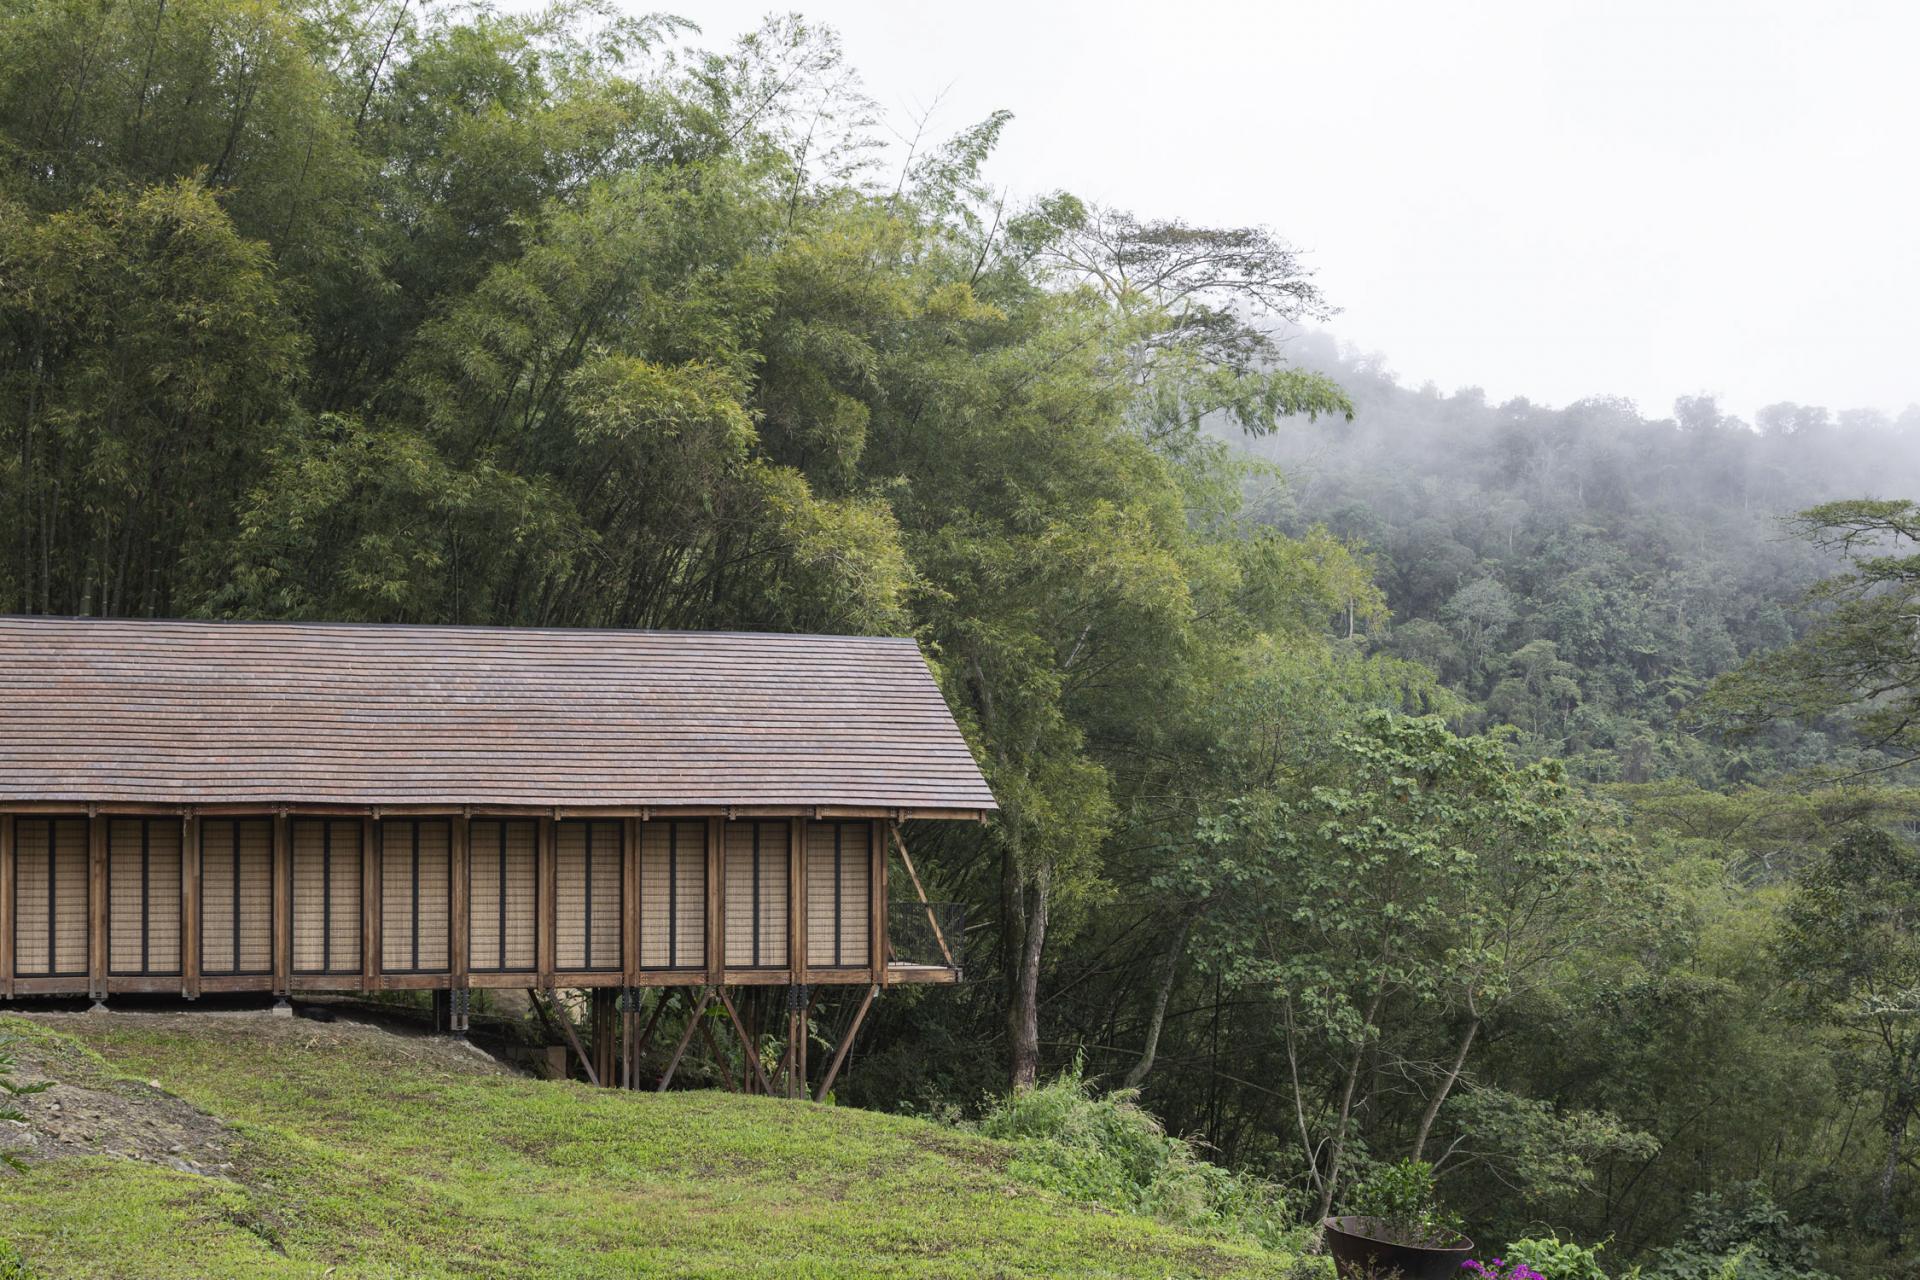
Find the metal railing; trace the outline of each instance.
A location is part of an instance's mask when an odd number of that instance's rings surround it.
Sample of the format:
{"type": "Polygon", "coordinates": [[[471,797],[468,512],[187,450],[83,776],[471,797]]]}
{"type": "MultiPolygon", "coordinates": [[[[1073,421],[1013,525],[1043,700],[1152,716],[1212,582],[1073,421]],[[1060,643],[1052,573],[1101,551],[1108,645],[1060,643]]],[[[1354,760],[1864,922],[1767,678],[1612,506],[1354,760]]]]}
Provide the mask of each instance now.
{"type": "Polygon", "coordinates": [[[890,901],[888,919],[890,963],[959,969],[963,963],[962,948],[965,925],[965,904],[954,902],[924,903],[916,899],[890,901]]]}

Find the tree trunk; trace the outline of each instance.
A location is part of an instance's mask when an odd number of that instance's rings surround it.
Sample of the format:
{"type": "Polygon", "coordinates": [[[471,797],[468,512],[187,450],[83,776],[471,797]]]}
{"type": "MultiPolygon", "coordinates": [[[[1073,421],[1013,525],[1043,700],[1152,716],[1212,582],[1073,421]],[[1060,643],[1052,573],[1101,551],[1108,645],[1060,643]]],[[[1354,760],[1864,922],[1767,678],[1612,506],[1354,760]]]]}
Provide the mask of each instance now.
{"type": "Polygon", "coordinates": [[[1348,1068],[1335,1130],[1330,1146],[1329,1163],[1316,1222],[1330,1215],[1336,1191],[1352,1110],[1353,1100],[1373,1025],[1384,1000],[1385,992],[1384,986],[1374,997],[1364,1021],[1361,1037],[1356,1045],[1348,1068]]]}
{"type": "Polygon", "coordinates": [[[1434,1123],[1442,1105],[1461,1075],[1465,1061],[1481,1024],[1480,1017],[1474,1016],[1470,1021],[1458,1047],[1457,1053],[1449,1071],[1440,1083],[1423,1114],[1409,1159],[1417,1161],[1421,1160],[1434,1123]]]}
{"type": "MultiPolygon", "coordinates": [[[[1017,1091],[1032,1088],[1037,1082],[1039,1052],[1037,1013],[1039,972],[1050,906],[1050,866],[1043,862],[1034,872],[1030,885],[1015,889],[1024,906],[1008,1015],[1012,1087],[1017,1091]]],[[[1010,874],[1018,876],[1017,860],[1010,860],[1013,864],[1010,874]]]]}
{"type": "Polygon", "coordinates": [[[1201,913],[1196,907],[1184,915],[1172,941],[1160,962],[1152,1011],[1141,1055],[1124,1079],[1124,1088],[1135,1089],[1140,1086],[1153,1066],[1164,1023],[1165,1013],[1178,970],[1179,963],[1192,928],[1201,913]]]}
{"type": "Polygon", "coordinates": [[[1908,1125],[1904,1113],[1897,1122],[1888,1126],[1888,1148],[1887,1155],[1878,1179],[1879,1217],[1886,1231],[1892,1251],[1896,1256],[1900,1251],[1903,1237],[1901,1215],[1893,1208],[1899,1171],[1903,1156],[1908,1125]]]}

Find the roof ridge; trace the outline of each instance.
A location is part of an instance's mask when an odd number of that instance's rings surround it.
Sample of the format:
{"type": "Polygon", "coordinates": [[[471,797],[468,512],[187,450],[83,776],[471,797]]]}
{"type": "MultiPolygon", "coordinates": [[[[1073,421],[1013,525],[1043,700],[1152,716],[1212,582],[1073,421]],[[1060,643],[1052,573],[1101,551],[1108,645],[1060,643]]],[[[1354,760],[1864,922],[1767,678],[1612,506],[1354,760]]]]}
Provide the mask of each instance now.
{"type": "Polygon", "coordinates": [[[306,630],[375,630],[391,632],[460,633],[527,635],[704,637],[779,640],[819,640],[918,644],[916,637],[854,633],[664,628],[530,626],[505,624],[383,622],[339,620],[147,618],[62,615],[0,614],[0,626],[24,623],[35,626],[57,624],[146,627],[275,628],[306,630]]]}

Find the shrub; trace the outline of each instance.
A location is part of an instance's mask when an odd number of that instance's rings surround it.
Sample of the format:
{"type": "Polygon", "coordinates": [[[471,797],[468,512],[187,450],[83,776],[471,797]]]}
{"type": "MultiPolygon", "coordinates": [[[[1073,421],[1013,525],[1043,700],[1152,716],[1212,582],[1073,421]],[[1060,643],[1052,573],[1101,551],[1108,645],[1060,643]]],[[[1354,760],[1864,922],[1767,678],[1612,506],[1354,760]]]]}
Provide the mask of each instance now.
{"type": "Polygon", "coordinates": [[[1691,1219],[1677,1242],[1661,1251],[1649,1273],[1650,1280],[1834,1280],[1816,1265],[1822,1233],[1810,1225],[1795,1222],[1787,1212],[1775,1204],[1762,1184],[1748,1181],[1715,1193],[1695,1195],[1691,1219]]]}
{"type": "Polygon", "coordinates": [[[1354,1186],[1346,1198],[1345,1213],[1376,1220],[1396,1241],[1409,1244],[1449,1245],[1463,1234],[1460,1218],[1440,1206],[1433,1168],[1427,1162],[1408,1159],[1375,1167],[1369,1175],[1354,1186]]]}
{"type": "Polygon", "coordinates": [[[1134,1102],[1131,1091],[1097,1095],[1075,1069],[1042,1086],[995,1100],[977,1126],[983,1135],[1013,1143],[1018,1149],[1011,1172],[1027,1181],[1063,1195],[1153,1217],[1169,1223],[1247,1237],[1272,1248],[1298,1245],[1301,1233],[1290,1222],[1277,1185],[1227,1170],[1203,1159],[1189,1142],[1167,1135],[1157,1120],[1134,1102]]]}
{"type": "Polygon", "coordinates": [[[1550,1280],[1609,1280],[1599,1261],[1602,1245],[1584,1246],[1571,1241],[1563,1241],[1555,1235],[1517,1240],[1509,1243],[1504,1252],[1505,1259],[1511,1263],[1521,1263],[1550,1280]]]}

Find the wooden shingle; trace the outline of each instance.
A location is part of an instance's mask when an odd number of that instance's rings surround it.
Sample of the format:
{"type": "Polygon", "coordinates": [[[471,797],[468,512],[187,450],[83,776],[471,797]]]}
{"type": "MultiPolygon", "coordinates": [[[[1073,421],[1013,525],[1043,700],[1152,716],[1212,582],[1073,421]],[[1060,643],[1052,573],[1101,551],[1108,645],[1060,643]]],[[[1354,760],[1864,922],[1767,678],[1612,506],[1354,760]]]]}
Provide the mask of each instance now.
{"type": "Polygon", "coordinates": [[[792,806],[987,812],[995,803],[915,643],[909,639],[771,634],[15,618],[0,620],[0,802],[129,802],[194,805],[792,806]]]}

